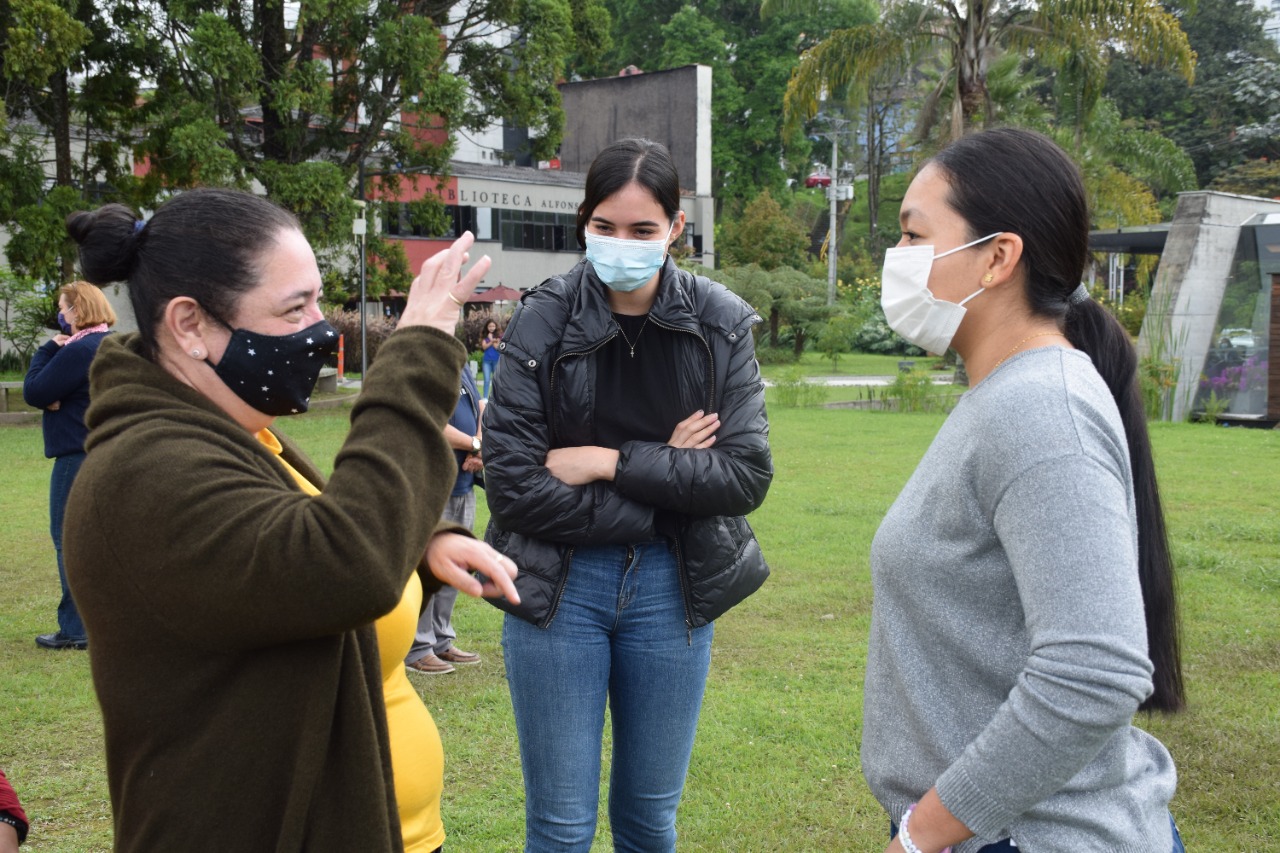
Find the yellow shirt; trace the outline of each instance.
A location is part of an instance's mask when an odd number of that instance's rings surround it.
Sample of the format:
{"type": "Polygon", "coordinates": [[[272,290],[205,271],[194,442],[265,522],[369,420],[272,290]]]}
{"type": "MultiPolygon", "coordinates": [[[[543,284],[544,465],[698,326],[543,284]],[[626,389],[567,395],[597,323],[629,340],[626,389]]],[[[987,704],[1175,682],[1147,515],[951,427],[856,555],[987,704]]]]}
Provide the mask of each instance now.
{"type": "MultiPolygon", "coordinates": [[[[403,662],[412,644],[423,597],[420,578],[413,574],[397,607],[376,621],[375,626],[380,653],[384,697],[392,757],[395,792],[406,853],[429,853],[442,845],[446,837],[440,813],[440,804],[443,785],[443,748],[434,720],[408,679],[403,662]]],[[[274,454],[307,494],[318,495],[319,490],[281,457],[282,446],[269,430],[263,428],[255,437],[274,454]]]]}

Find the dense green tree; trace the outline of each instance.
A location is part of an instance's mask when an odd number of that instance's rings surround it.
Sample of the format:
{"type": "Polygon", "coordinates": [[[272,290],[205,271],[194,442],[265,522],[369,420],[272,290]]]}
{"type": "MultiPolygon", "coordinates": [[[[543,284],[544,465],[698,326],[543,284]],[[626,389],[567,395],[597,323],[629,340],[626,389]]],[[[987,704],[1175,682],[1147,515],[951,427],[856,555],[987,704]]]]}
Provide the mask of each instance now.
{"type": "Polygon", "coordinates": [[[1207,185],[1218,173],[1248,157],[1280,156],[1280,64],[1276,46],[1261,29],[1265,15],[1248,0],[1181,0],[1171,5],[1198,56],[1195,85],[1163,68],[1143,63],[1136,57],[1121,57],[1110,65],[1105,92],[1117,103],[1124,117],[1135,119],[1175,141],[1192,157],[1200,185],[1207,185]]]}
{"type": "Polygon", "coordinates": [[[872,0],[827,0],[819,13],[782,19],[761,19],[758,0],[721,0],[693,3],[683,0],[605,0],[613,17],[612,46],[597,63],[577,63],[572,70],[582,77],[611,76],[631,64],[647,71],[663,70],[697,62],[713,68],[713,184],[718,201],[740,202],[752,197],[762,189],[782,190],[788,177],[799,177],[808,169],[811,145],[801,129],[784,132],[778,119],[779,106],[800,52],[836,28],[851,26],[875,18],[872,0]]]}
{"type": "MultiPolygon", "coordinates": [[[[0,175],[29,175],[46,138],[56,155],[55,192],[43,192],[43,181],[18,180],[0,192],[0,218],[12,227],[36,229],[11,245],[10,258],[20,270],[55,280],[46,263],[66,212],[84,204],[90,187],[145,208],[169,190],[198,185],[262,186],[270,196],[295,209],[329,273],[347,264],[326,264],[326,253],[349,255],[353,214],[351,186],[362,163],[372,171],[447,173],[453,131],[479,129],[499,118],[530,131],[531,154],[544,158],[557,148],[564,123],[557,89],[570,54],[593,60],[607,43],[607,12],[598,0],[472,0],[468,2],[379,0],[282,2],[209,0],[12,0],[0,7],[6,47],[0,67],[9,119],[1,139],[0,175]],[[77,163],[70,155],[69,132],[77,124],[89,138],[77,163]],[[144,178],[132,178],[123,142],[131,140],[133,156],[146,165],[144,178]],[[155,85],[144,99],[137,92],[141,79],[155,85]]],[[[373,239],[370,243],[382,273],[404,269],[403,258],[386,243],[373,239]]],[[[439,202],[417,204],[417,219],[441,218],[439,202]]],[[[71,263],[64,241],[54,256],[65,274],[71,263]]]]}
{"type": "MultiPolygon", "coordinates": [[[[786,110],[801,119],[814,115],[824,94],[864,85],[884,69],[908,70],[931,56],[939,61],[941,70],[921,112],[921,131],[928,131],[943,97],[950,99],[948,137],[958,136],[969,126],[987,124],[993,117],[992,99],[987,80],[991,65],[1003,52],[1033,51],[1072,80],[1071,87],[1082,101],[1080,116],[1086,116],[1112,51],[1118,47],[1140,61],[1174,70],[1189,80],[1193,75],[1195,57],[1176,18],[1153,0],[1098,0],[1086,4],[1075,0],[1010,0],[956,5],[944,0],[909,0],[886,7],[880,21],[837,31],[805,53],[787,91],[786,110]]],[[[811,11],[816,0],[764,0],[767,15],[811,11]]]]}
{"type": "Polygon", "coordinates": [[[807,231],[765,190],[748,203],[739,218],[726,220],[722,226],[718,246],[721,258],[726,265],[739,266],[756,264],[767,271],[786,266],[797,268],[804,265],[809,239],[807,231]]]}
{"type": "Polygon", "coordinates": [[[1280,162],[1259,159],[1246,162],[1230,168],[1219,174],[1210,186],[1211,189],[1238,194],[1280,199],[1280,162]]]}
{"type": "Polygon", "coordinates": [[[0,6],[0,25],[6,49],[0,56],[0,81],[4,88],[4,129],[0,133],[0,222],[14,237],[6,252],[15,269],[49,284],[72,277],[75,254],[62,226],[66,213],[102,200],[131,199],[136,183],[129,172],[129,146],[140,121],[136,107],[141,70],[156,56],[157,45],[144,32],[151,11],[138,0],[92,3],[69,0],[13,0],[0,6]],[[45,188],[45,161],[52,164],[52,189],[45,188]]]}
{"type": "Polygon", "coordinates": [[[800,355],[810,334],[823,324],[832,312],[826,304],[826,282],[789,267],[766,270],[756,263],[744,266],[731,266],[712,271],[699,268],[695,270],[714,276],[749,303],[766,321],[765,328],[756,332],[767,337],[767,346],[777,348],[784,327],[790,330],[795,354],[800,355]]]}

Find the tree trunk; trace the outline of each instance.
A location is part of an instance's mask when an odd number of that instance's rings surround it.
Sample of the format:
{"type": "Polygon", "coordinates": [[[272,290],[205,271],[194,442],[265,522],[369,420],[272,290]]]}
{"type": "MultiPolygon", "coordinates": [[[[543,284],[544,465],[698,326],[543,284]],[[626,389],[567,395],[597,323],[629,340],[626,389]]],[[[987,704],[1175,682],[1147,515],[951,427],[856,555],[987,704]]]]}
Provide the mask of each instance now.
{"type": "Polygon", "coordinates": [[[284,3],[271,0],[254,0],[254,23],[259,44],[264,80],[261,106],[263,139],[262,149],[265,160],[292,163],[290,142],[288,138],[292,116],[282,115],[276,104],[277,86],[285,73],[289,58],[285,49],[286,39],[284,19],[284,3]]]}
{"type": "MultiPolygon", "coordinates": [[[[54,137],[55,161],[55,182],[56,186],[73,187],[73,162],[71,148],[70,114],[71,110],[68,72],[64,67],[50,79],[53,114],[52,128],[54,137]]],[[[75,258],[73,253],[66,250],[65,246],[60,255],[61,274],[63,282],[73,281],[75,275],[75,258]]]]}
{"type": "Polygon", "coordinates": [[[988,60],[987,6],[981,3],[976,3],[970,7],[969,17],[963,21],[960,36],[960,43],[955,47],[957,95],[963,126],[961,130],[971,127],[987,115],[989,98],[987,90],[986,76],[988,60]]]}
{"type": "Polygon", "coordinates": [[[775,349],[778,345],[778,337],[780,326],[780,312],[776,307],[772,307],[770,311],[769,320],[769,333],[770,347],[775,349]]]}

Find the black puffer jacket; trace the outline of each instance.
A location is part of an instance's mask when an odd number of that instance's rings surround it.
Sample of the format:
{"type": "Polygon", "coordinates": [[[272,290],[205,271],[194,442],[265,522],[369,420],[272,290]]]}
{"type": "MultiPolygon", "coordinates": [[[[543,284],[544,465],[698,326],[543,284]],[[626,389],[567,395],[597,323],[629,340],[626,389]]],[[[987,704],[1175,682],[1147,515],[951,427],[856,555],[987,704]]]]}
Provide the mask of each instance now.
{"type": "Polygon", "coordinates": [[[683,365],[675,393],[683,410],[717,412],[721,423],[712,449],[677,449],[661,443],[633,440],[622,445],[615,480],[571,487],[553,477],[543,465],[548,449],[594,445],[595,350],[620,333],[602,285],[586,261],[526,292],[506,329],[492,393],[483,417],[486,496],[492,515],[485,539],[516,562],[521,605],[493,598],[492,603],[543,628],[552,621],[571,566],[574,545],[630,544],[666,537],[674,543],[681,571],[689,627],[704,626],[759,588],[769,571],[745,515],[762,504],[773,475],[762,383],[750,328],[761,319],[751,307],[723,286],[681,270],[668,258],[649,322],[683,333],[679,362],[683,365]]]}

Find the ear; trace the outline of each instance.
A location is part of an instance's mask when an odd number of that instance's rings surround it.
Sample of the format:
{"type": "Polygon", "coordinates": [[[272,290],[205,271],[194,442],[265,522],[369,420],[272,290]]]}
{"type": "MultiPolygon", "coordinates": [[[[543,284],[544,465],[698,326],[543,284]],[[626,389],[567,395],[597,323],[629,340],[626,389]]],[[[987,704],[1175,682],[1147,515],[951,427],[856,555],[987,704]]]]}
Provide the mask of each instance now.
{"type": "Polygon", "coordinates": [[[671,232],[671,235],[667,242],[668,250],[679,238],[683,232],[686,221],[686,215],[683,210],[679,210],[674,218],[674,226],[671,232]]]}
{"type": "Polygon", "coordinates": [[[183,296],[172,299],[165,308],[161,322],[163,337],[168,339],[180,352],[197,359],[207,358],[211,354],[207,335],[211,330],[211,322],[199,303],[192,298],[183,296]]]}
{"type": "Polygon", "coordinates": [[[988,249],[989,257],[981,281],[983,288],[990,288],[1000,286],[1012,280],[1016,280],[1020,271],[1020,263],[1023,250],[1023,239],[1017,234],[1006,232],[992,239],[988,249]]]}

